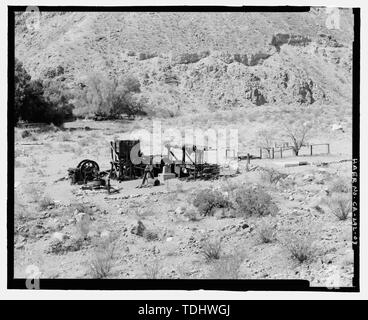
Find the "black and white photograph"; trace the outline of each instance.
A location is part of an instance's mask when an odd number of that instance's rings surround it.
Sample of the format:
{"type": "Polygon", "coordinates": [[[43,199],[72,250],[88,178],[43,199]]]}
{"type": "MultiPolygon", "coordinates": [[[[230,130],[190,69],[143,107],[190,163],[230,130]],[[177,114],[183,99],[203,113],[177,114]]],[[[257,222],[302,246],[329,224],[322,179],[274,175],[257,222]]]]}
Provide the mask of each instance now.
{"type": "Polygon", "coordinates": [[[48,6],[8,5],[8,184],[7,223],[8,289],[143,289],[290,290],[359,292],[359,237],[360,45],[360,9],[352,3],[350,7],[312,6],[246,6],[180,6],[114,7],[94,6],[63,7],[61,3],[48,6]]]}

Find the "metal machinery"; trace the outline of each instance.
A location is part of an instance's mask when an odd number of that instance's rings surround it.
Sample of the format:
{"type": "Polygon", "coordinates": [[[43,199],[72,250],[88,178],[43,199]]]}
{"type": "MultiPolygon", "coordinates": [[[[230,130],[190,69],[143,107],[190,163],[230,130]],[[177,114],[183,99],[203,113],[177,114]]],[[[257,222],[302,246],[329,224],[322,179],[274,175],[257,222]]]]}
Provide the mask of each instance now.
{"type": "Polygon", "coordinates": [[[185,145],[180,147],[173,145],[166,145],[167,151],[167,157],[160,155],[143,155],[140,149],[140,140],[117,140],[110,142],[111,152],[111,163],[110,178],[121,181],[144,177],[146,171],[151,171],[153,177],[157,177],[158,175],[163,173],[165,167],[165,172],[175,174],[176,177],[182,178],[186,177],[191,178],[210,178],[218,175],[220,170],[218,164],[209,164],[204,162],[204,153],[208,149],[198,147],[194,145],[185,145]],[[138,156],[138,160],[133,161],[132,156],[138,156]],[[178,156],[176,152],[179,149],[182,153],[178,156]],[[156,162],[159,157],[160,162],[156,162]],[[154,162],[154,157],[156,161],[154,162]]]}
{"type": "Polygon", "coordinates": [[[116,140],[111,142],[110,141],[111,153],[111,163],[110,178],[119,180],[119,181],[135,179],[135,178],[144,176],[145,169],[147,171],[148,164],[153,175],[153,176],[157,176],[162,171],[163,165],[163,161],[157,164],[153,164],[153,156],[144,156],[140,149],[140,140],[116,140]],[[133,156],[136,159],[132,159],[133,156]]]}
{"type": "Polygon", "coordinates": [[[184,177],[193,178],[195,179],[200,178],[205,179],[214,178],[218,176],[220,172],[220,168],[218,164],[209,164],[204,161],[204,152],[209,150],[204,147],[199,147],[195,145],[185,145],[181,146],[170,145],[166,145],[168,152],[168,160],[169,158],[171,172],[176,174],[176,176],[180,178],[184,177]],[[173,151],[173,149],[181,149],[181,157],[178,157],[173,151]]]}
{"type": "Polygon", "coordinates": [[[98,188],[104,186],[110,191],[110,179],[116,179],[119,181],[130,180],[138,178],[143,178],[142,185],[150,178],[154,180],[154,185],[158,185],[159,181],[156,177],[161,177],[165,180],[172,177],[195,179],[199,178],[204,179],[216,178],[220,173],[220,166],[217,164],[209,164],[204,161],[204,152],[209,149],[192,145],[177,146],[173,145],[166,145],[167,151],[167,156],[159,155],[154,156],[150,155],[146,156],[140,151],[140,140],[116,140],[110,142],[111,156],[111,166],[110,170],[100,171],[99,165],[95,161],[86,159],[80,162],[77,167],[68,169],[68,173],[72,184],[83,184],[93,188],[98,188]]]}
{"type": "Polygon", "coordinates": [[[110,193],[110,186],[109,179],[106,171],[101,172],[98,163],[92,160],[86,159],[78,164],[76,168],[68,168],[68,174],[71,184],[79,184],[79,185],[83,184],[85,188],[95,189],[106,188],[110,193]]]}
{"type": "Polygon", "coordinates": [[[81,161],[76,168],[69,168],[68,171],[69,176],[72,184],[79,184],[84,183],[84,184],[97,178],[98,178],[99,172],[99,168],[98,164],[94,161],[86,159],[82,161],[81,161]]]}

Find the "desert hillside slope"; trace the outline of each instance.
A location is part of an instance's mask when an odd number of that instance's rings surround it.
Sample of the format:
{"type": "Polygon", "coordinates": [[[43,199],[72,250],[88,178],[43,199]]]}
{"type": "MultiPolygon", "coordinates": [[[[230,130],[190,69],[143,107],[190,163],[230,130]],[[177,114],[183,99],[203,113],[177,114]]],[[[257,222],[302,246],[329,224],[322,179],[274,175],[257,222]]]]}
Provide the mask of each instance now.
{"type": "Polygon", "coordinates": [[[150,13],[134,12],[120,13],[98,12],[42,13],[39,30],[30,30],[26,28],[25,14],[16,13],[15,54],[24,64],[28,72],[35,78],[53,75],[73,88],[78,88],[90,73],[103,73],[110,77],[123,77],[128,74],[136,76],[141,84],[141,94],[150,108],[175,115],[187,111],[200,111],[257,105],[300,104],[343,104],[351,102],[351,52],[353,36],[353,20],[351,10],[341,10],[340,30],[331,30],[326,27],[326,13],[323,8],[306,13],[229,13],[161,12],[150,13]]]}

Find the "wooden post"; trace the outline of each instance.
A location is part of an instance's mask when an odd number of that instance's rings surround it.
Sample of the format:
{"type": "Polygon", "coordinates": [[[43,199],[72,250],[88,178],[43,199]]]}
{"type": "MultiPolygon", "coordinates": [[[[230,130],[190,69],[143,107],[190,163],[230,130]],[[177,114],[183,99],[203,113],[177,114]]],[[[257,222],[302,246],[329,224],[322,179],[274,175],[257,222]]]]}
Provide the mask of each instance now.
{"type": "Polygon", "coordinates": [[[327,153],[330,154],[330,146],[331,145],[327,144],[327,153]]]}
{"type": "Polygon", "coordinates": [[[110,193],[111,187],[110,180],[110,176],[108,176],[107,183],[107,189],[109,195],[110,193]]]}
{"type": "Polygon", "coordinates": [[[311,143],[310,148],[310,154],[312,157],[313,153],[313,146],[311,143]]]}
{"type": "Polygon", "coordinates": [[[274,159],[274,147],[272,147],[272,159],[274,159]]]}
{"type": "Polygon", "coordinates": [[[283,157],[282,150],[283,152],[283,147],[280,147],[280,155],[281,159],[283,157]]]}
{"type": "Polygon", "coordinates": [[[260,148],[260,159],[262,159],[262,148],[260,148]]]}
{"type": "Polygon", "coordinates": [[[251,154],[247,153],[247,158],[246,171],[248,172],[249,171],[250,159],[250,155],[251,154]]]}
{"type": "Polygon", "coordinates": [[[197,151],[194,151],[195,155],[194,168],[194,178],[196,181],[197,175],[197,151]]]}

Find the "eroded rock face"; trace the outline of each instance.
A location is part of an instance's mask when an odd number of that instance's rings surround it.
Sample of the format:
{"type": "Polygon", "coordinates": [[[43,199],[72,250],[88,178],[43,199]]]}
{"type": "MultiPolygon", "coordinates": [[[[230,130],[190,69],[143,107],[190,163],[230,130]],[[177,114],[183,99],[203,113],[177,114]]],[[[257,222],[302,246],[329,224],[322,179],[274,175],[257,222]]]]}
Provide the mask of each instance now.
{"type": "Polygon", "coordinates": [[[313,89],[313,82],[310,78],[309,80],[303,80],[297,84],[295,85],[294,94],[295,97],[297,102],[303,104],[311,104],[316,100],[314,100],[312,91],[313,89]]]}
{"type": "Polygon", "coordinates": [[[271,55],[272,54],[264,53],[256,53],[251,55],[249,60],[248,63],[249,66],[253,66],[262,64],[264,60],[268,59],[271,55]]]}
{"type": "Polygon", "coordinates": [[[151,59],[158,56],[157,53],[149,53],[141,52],[140,54],[139,52],[138,59],[139,60],[146,60],[151,59]]]}
{"type": "Polygon", "coordinates": [[[222,52],[218,52],[214,54],[210,56],[212,56],[227,64],[230,64],[236,62],[240,63],[246,66],[251,66],[262,65],[264,61],[265,60],[269,58],[272,54],[272,52],[268,52],[248,53],[250,54],[244,53],[236,53],[222,52]]]}
{"type": "Polygon", "coordinates": [[[246,82],[245,91],[245,98],[254,104],[258,106],[265,104],[267,101],[265,97],[264,92],[265,91],[260,78],[254,74],[250,74],[250,75],[246,82]]]}
{"type": "Polygon", "coordinates": [[[319,37],[317,41],[317,44],[321,46],[330,47],[335,47],[335,48],[339,47],[343,47],[343,44],[339,43],[332,35],[328,35],[321,33],[320,35],[319,33],[319,37]]]}
{"type": "Polygon", "coordinates": [[[234,56],[234,54],[227,52],[215,52],[211,55],[214,57],[227,64],[233,63],[235,61],[234,56]]]}
{"type": "Polygon", "coordinates": [[[282,70],[275,79],[279,80],[278,81],[279,87],[282,89],[286,89],[288,88],[289,76],[288,72],[286,70],[282,70]]]}
{"type": "Polygon", "coordinates": [[[201,51],[203,52],[195,53],[187,53],[177,54],[173,54],[172,58],[172,62],[174,65],[177,64],[184,64],[195,63],[204,58],[210,55],[210,52],[208,51],[201,51]]]}
{"type": "Polygon", "coordinates": [[[249,65],[248,58],[247,54],[234,54],[233,60],[237,62],[241,63],[248,66],[249,65]]]}
{"type": "MultiPolygon", "coordinates": [[[[137,100],[145,105],[148,114],[168,117],[194,110],[207,110],[228,109],[240,107],[258,106],[266,104],[291,104],[295,103],[308,104],[340,101],[343,99],[350,100],[351,92],[351,66],[352,56],[349,44],[343,37],[336,35],[336,39],[321,28],[322,33],[302,31],[292,28],[293,32],[271,34],[269,29],[265,34],[252,33],[243,38],[243,33],[227,33],[225,38],[218,42],[216,34],[211,37],[204,32],[199,35],[200,45],[193,47],[193,39],[185,45],[181,41],[170,43],[170,47],[163,47],[163,42],[158,42],[148,48],[146,38],[137,45],[124,46],[111,42],[108,64],[103,55],[105,40],[96,42],[96,46],[84,48],[90,57],[87,62],[76,59],[64,59],[64,51],[57,51],[51,46],[44,50],[37,50],[37,55],[33,56],[26,54],[34,45],[23,44],[28,50],[18,50],[18,55],[35,78],[65,79],[66,88],[83,90],[86,86],[86,70],[107,75],[112,78],[118,78],[126,74],[131,74],[139,80],[142,89],[137,100]]],[[[190,32],[184,35],[180,32],[180,37],[191,36],[190,32]]]]}
{"type": "Polygon", "coordinates": [[[250,66],[261,65],[263,61],[269,58],[273,54],[268,52],[246,53],[241,53],[219,52],[215,52],[211,55],[209,51],[205,51],[198,53],[188,53],[173,55],[172,60],[172,65],[179,64],[186,64],[195,63],[206,57],[211,56],[218,59],[226,64],[230,64],[236,62],[240,63],[246,66],[250,66]]]}
{"type": "Polygon", "coordinates": [[[252,88],[252,89],[249,93],[250,101],[251,99],[252,103],[258,106],[265,104],[267,102],[261,91],[257,88],[252,88]]]}
{"type": "Polygon", "coordinates": [[[287,44],[294,46],[305,46],[309,44],[312,40],[309,37],[301,35],[277,33],[271,38],[270,44],[276,47],[276,48],[280,48],[282,45],[287,44]]]}

